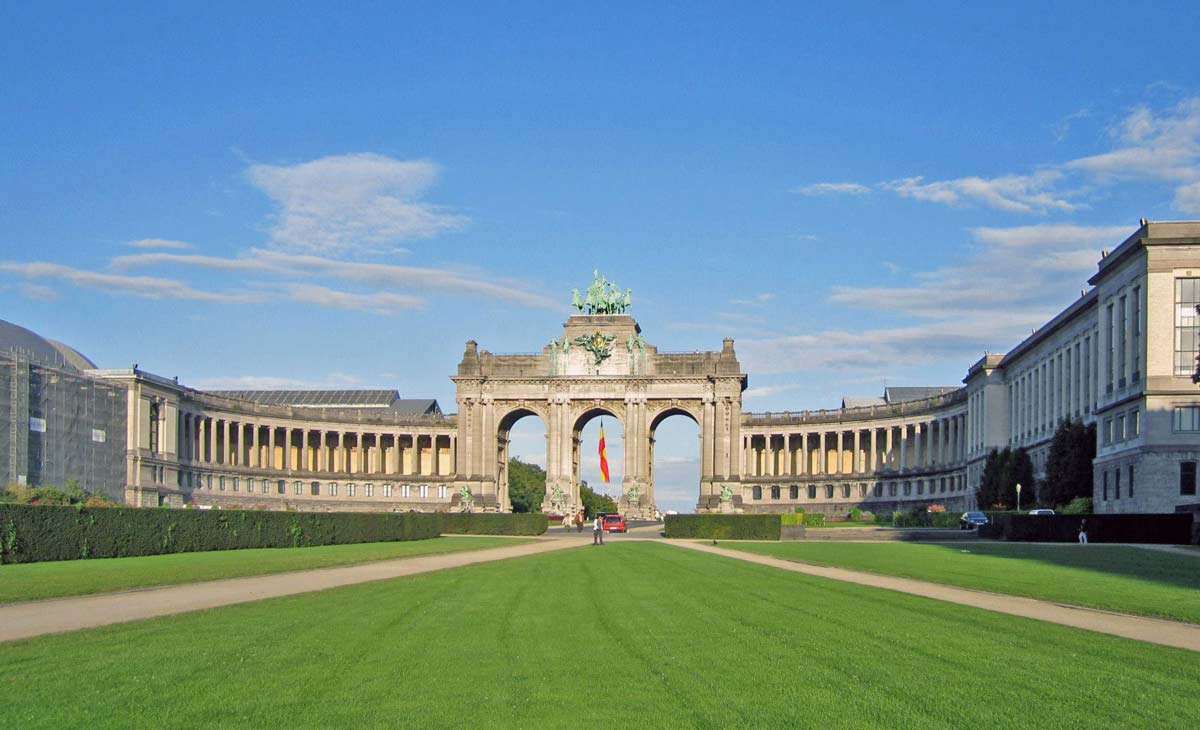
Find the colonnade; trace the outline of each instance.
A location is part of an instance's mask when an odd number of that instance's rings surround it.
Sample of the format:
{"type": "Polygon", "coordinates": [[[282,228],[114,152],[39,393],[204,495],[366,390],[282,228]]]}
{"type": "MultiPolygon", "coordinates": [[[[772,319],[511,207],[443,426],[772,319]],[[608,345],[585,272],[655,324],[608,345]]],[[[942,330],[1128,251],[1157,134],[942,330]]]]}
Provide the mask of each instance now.
{"type": "Polygon", "coordinates": [[[198,465],[214,465],[318,474],[345,474],[415,476],[454,476],[457,434],[433,431],[417,432],[384,432],[368,430],[334,430],[240,421],[202,414],[180,413],[178,454],[181,460],[198,465]]]}
{"type": "Polygon", "coordinates": [[[742,425],[743,477],[858,475],[931,469],[959,464],[965,461],[967,452],[965,413],[920,422],[878,426],[838,424],[836,428],[796,432],[794,425],[785,429],[773,426],[757,433],[753,425],[742,425]]]}

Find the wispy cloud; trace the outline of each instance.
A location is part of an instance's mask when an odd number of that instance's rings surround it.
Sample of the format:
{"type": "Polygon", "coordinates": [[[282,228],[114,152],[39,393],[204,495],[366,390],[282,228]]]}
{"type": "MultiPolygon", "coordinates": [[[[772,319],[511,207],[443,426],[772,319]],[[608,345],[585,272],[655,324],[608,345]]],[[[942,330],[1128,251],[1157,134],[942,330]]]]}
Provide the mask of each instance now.
{"type": "Polygon", "coordinates": [[[141,276],[133,276],[96,272],[48,262],[0,262],[0,271],[6,271],[30,279],[44,279],[66,281],[82,287],[152,299],[174,299],[207,301],[240,304],[262,302],[266,296],[260,292],[228,293],[197,290],[176,279],[141,276]]]}
{"type": "Polygon", "coordinates": [[[255,164],[246,172],[250,181],[270,197],[278,207],[270,232],[273,248],[282,251],[334,255],[356,254],[387,247],[397,241],[428,238],[464,227],[469,219],[422,199],[437,180],[440,168],[429,160],[399,160],[376,154],[353,154],[326,157],[290,166],[255,164]]]}
{"type": "Polygon", "coordinates": [[[20,288],[22,295],[29,299],[44,302],[56,301],[59,297],[58,293],[50,287],[41,284],[25,283],[20,288]]]}
{"type": "Polygon", "coordinates": [[[291,300],[315,304],[322,306],[369,312],[385,315],[394,315],[398,309],[421,308],[425,301],[419,297],[380,291],[363,294],[336,290],[314,284],[289,284],[286,288],[291,300]]]}
{"type": "MultiPolygon", "coordinates": [[[[942,180],[928,180],[923,176],[909,176],[869,185],[858,183],[817,183],[792,190],[807,195],[843,194],[862,195],[874,190],[887,191],[906,198],[952,206],[980,206],[1016,213],[1045,215],[1075,211],[1087,207],[1087,195],[1098,188],[1124,182],[1149,181],[1175,183],[1174,207],[1190,215],[1200,212],[1200,107],[1200,97],[1191,97],[1164,111],[1157,111],[1145,106],[1134,109],[1109,130],[1114,149],[1066,161],[1039,165],[1035,171],[991,176],[972,175],[942,180]]],[[[1091,110],[1081,110],[1059,122],[1060,134],[1065,135],[1071,121],[1090,115],[1091,110]]]]}
{"type": "Polygon", "coordinates": [[[129,247],[147,249],[162,249],[185,250],[192,249],[194,245],[181,241],[157,238],[148,238],[127,242],[124,245],[129,247]]]}
{"type": "Polygon", "coordinates": [[[814,196],[836,194],[865,195],[872,191],[872,187],[854,182],[819,182],[795,188],[791,191],[803,195],[814,196]]]}
{"type": "Polygon", "coordinates": [[[748,370],[765,373],[832,368],[851,371],[892,372],[900,368],[956,358],[965,361],[985,350],[1012,346],[1061,308],[1063,294],[1078,286],[1093,271],[1101,249],[1127,236],[1128,226],[1082,226],[1066,224],[1047,224],[1006,228],[971,228],[974,250],[960,262],[916,273],[909,285],[901,287],[833,286],[829,299],[841,305],[913,317],[912,325],[857,331],[835,329],[802,335],[741,339],[738,346],[748,370]]]}
{"type": "Polygon", "coordinates": [[[750,297],[737,298],[730,300],[731,304],[742,306],[761,306],[766,304],[776,297],[773,293],[761,293],[750,297]]]}
{"type": "Polygon", "coordinates": [[[160,252],[119,256],[112,259],[112,266],[118,270],[154,265],[174,265],[193,266],[225,271],[236,271],[291,276],[322,277],[371,285],[390,290],[448,290],[550,309],[560,309],[560,304],[521,282],[482,278],[444,269],[355,261],[346,261],[312,255],[290,254],[265,249],[251,249],[244,257],[230,258],[160,252]]]}

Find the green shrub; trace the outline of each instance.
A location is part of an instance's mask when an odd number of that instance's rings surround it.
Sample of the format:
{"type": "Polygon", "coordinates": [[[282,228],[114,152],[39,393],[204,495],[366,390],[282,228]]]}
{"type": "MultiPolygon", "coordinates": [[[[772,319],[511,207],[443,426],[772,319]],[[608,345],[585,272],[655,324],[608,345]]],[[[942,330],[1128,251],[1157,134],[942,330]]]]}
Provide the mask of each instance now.
{"type": "Polygon", "coordinates": [[[548,524],[547,514],[539,513],[444,513],[439,516],[441,520],[440,533],[445,534],[504,535],[540,535],[546,532],[548,524]]]}
{"type": "Polygon", "coordinates": [[[849,515],[849,520],[856,522],[861,521],[863,515],[863,511],[858,507],[855,507],[850,510],[849,515]]]}
{"type": "Polygon", "coordinates": [[[691,514],[687,515],[667,515],[663,521],[667,538],[692,539],[744,539],[779,540],[781,532],[781,517],[777,514],[750,514],[738,515],[716,514],[691,514]]]}
{"type": "Polygon", "coordinates": [[[781,525],[785,526],[796,525],[803,525],[806,523],[805,519],[806,515],[802,510],[794,513],[784,513],[780,515],[781,525]]]}
{"type": "Polygon", "coordinates": [[[826,515],[822,513],[813,513],[809,514],[805,514],[803,524],[807,527],[824,527],[826,523],[826,515]]]}
{"type": "Polygon", "coordinates": [[[404,513],[308,513],[247,510],[167,510],[113,507],[0,505],[0,562],[11,563],[88,558],[102,558],[230,549],[303,546],[424,539],[438,536],[442,523],[439,515],[404,513]]]}
{"type": "Polygon", "coordinates": [[[1058,510],[1060,514],[1069,515],[1074,515],[1091,514],[1093,511],[1093,505],[1092,498],[1088,497],[1076,497],[1058,510]]]}

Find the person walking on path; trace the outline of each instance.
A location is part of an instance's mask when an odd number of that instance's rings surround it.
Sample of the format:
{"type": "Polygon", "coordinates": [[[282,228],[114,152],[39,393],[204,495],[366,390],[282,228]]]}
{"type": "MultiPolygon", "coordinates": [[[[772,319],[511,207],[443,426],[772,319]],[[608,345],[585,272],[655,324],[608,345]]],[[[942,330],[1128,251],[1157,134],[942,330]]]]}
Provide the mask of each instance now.
{"type": "Polygon", "coordinates": [[[582,531],[582,528],[584,520],[584,514],[582,510],[580,510],[576,513],[574,521],[577,533],[582,531]]]}
{"type": "Polygon", "coordinates": [[[1087,544],[1088,542],[1086,519],[1082,519],[1081,522],[1078,535],[1078,542],[1081,544],[1087,544]]]}
{"type": "Polygon", "coordinates": [[[595,518],[593,524],[593,545],[604,545],[603,532],[603,517],[598,514],[595,518]]]}

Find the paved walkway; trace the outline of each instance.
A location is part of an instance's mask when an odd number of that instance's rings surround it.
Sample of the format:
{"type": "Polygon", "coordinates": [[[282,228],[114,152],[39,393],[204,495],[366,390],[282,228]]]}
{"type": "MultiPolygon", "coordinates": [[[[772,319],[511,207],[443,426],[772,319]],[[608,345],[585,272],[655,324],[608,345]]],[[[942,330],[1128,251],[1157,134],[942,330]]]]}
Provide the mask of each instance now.
{"type": "Polygon", "coordinates": [[[124,592],[27,602],[0,606],[0,642],[143,619],[276,597],[321,590],[363,582],[388,579],[548,552],[585,544],[581,540],[543,539],[518,545],[473,551],[393,559],[346,566],[143,589],[124,592]]]}
{"type": "Polygon", "coordinates": [[[1200,651],[1200,625],[1109,612],[1060,604],[1029,598],[956,587],[922,581],[804,563],[722,548],[705,543],[682,540],[663,541],[678,547],[727,557],[814,576],[902,592],[957,604],[970,606],[1178,648],[1200,651]]]}

